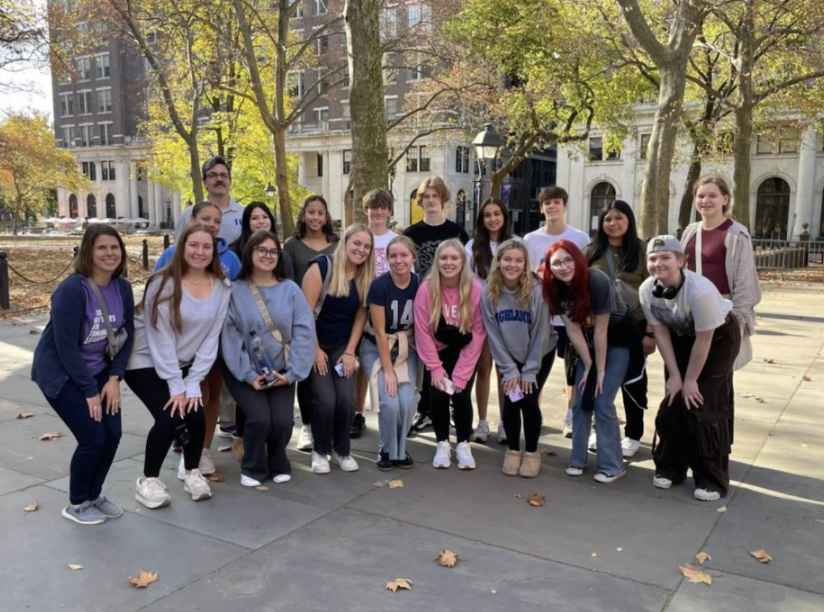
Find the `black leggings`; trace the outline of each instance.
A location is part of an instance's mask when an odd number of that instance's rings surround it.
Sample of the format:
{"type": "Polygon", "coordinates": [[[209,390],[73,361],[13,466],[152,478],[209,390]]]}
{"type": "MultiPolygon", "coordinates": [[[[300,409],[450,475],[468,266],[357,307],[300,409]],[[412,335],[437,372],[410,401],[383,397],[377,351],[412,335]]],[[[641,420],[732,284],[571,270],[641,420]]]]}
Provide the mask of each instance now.
{"type": "MultiPolygon", "coordinates": [[[[473,409],[471,394],[474,383],[475,375],[474,373],[465,387],[461,392],[450,395],[441,391],[431,384],[431,376],[429,385],[430,409],[433,428],[438,442],[449,440],[450,414],[450,400],[451,400],[456,430],[457,443],[468,442],[472,433],[473,409]]],[[[446,372],[451,377],[461,351],[450,348],[437,352],[446,372]]]]}
{"type": "MultiPolygon", "coordinates": [[[[168,383],[158,376],[154,368],[145,368],[126,371],[125,382],[149,410],[155,421],[147,437],[144,465],[144,476],[149,477],[158,477],[167,454],[178,433],[176,429],[185,421],[189,442],[183,446],[184,465],[186,470],[198,469],[205,436],[205,416],[203,408],[187,413],[183,420],[177,413],[173,418],[169,409],[163,409],[170,398],[168,383]]],[[[182,371],[185,378],[188,367],[182,371]]]]}
{"type": "MultiPolygon", "coordinates": [[[[521,412],[523,412],[525,447],[526,452],[536,452],[541,431],[542,423],[542,415],[539,400],[542,389],[550,373],[556,354],[554,350],[544,356],[537,377],[537,388],[530,393],[525,395],[523,399],[515,403],[510,400],[508,394],[504,395],[503,420],[509,450],[520,451],[521,412]]],[[[524,366],[517,364],[519,371],[524,366]]]]}

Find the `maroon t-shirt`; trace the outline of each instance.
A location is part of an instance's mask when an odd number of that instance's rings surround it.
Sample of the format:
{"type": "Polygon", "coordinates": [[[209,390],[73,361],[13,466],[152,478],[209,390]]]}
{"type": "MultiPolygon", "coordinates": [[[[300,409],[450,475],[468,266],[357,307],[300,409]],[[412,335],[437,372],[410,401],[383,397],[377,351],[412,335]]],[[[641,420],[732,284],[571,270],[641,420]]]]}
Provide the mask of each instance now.
{"type": "MultiPolygon", "coordinates": [[[[727,219],[715,229],[709,230],[698,229],[702,232],[702,275],[711,281],[722,295],[731,295],[731,290],[728,283],[725,265],[727,249],[724,242],[727,230],[731,227],[733,222],[731,219],[727,219]]],[[[689,240],[686,248],[687,266],[690,271],[697,272],[696,263],[695,247],[697,234],[689,240]]]]}

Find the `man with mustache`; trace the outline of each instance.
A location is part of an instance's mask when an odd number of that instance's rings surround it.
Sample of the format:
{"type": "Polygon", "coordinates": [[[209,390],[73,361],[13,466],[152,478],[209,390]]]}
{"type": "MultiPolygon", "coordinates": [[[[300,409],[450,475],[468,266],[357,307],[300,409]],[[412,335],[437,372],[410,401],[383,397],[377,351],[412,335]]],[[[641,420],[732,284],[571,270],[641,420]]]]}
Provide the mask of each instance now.
{"type": "MultiPolygon", "coordinates": [[[[207,192],[207,199],[218,207],[222,211],[221,226],[217,236],[225,240],[227,244],[231,244],[240,237],[242,216],[244,207],[232,198],[229,194],[232,182],[230,169],[225,159],[220,156],[214,156],[206,161],[202,167],[202,179],[207,192]]],[[[175,240],[177,241],[184,228],[188,225],[192,210],[190,206],[182,211],[175,226],[175,240]]]]}

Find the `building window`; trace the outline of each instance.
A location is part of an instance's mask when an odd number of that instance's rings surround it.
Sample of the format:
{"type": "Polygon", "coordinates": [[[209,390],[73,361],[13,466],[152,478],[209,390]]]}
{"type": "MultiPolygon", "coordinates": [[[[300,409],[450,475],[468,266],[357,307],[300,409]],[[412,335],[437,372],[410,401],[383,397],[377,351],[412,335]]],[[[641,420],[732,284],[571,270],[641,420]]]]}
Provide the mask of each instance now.
{"type": "Polygon", "coordinates": [[[304,95],[303,72],[294,72],[289,75],[288,88],[288,95],[293,97],[300,98],[304,95]]]}
{"type": "Polygon", "coordinates": [[[93,132],[93,126],[90,124],[80,125],[80,141],[79,146],[83,147],[87,147],[92,146],[93,132]]]}
{"type": "Polygon", "coordinates": [[[430,153],[427,146],[422,146],[418,147],[414,146],[408,149],[407,154],[407,159],[406,172],[429,172],[431,169],[431,164],[430,153]]]}
{"type": "Polygon", "coordinates": [[[111,88],[97,90],[98,100],[98,112],[101,113],[111,112],[112,108],[112,103],[111,88]]]}
{"type": "Polygon", "coordinates": [[[92,193],[87,196],[87,217],[92,218],[97,217],[96,198],[92,193]]]}
{"type": "Polygon", "coordinates": [[[429,78],[431,75],[431,68],[427,62],[423,60],[423,56],[418,53],[417,59],[417,63],[407,71],[407,80],[411,82],[423,80],[429,78]]]}
{"type": "Polygon", "coordinates": [[[317,78],[316,82],[318,94],[323,95],[327,93],[328,89],[328,81],[324,73],[324,69],[317,69],[317,78]]]}
{"type": "Polygon", "coordinates": [[[639,157],[643,160],[647,159],[647,152],[651,136],[651,134],[642,134],[640,138],[640,153],[639,157]]]}
{"type": "Polygon", "coordinates": [[[316,39],[316,49],[318,55],[327,55],[329,47],[329,43],[328,36],[324,35],[320,36],[316,39]]]}
{"type": "Polygon", "coordinates": [[[779,153],[797,153],[799,148],[800,135],[798,130],[796,128],[786,127],[782,127],[779,132],[779,153]]]}
{"type": "MultiPolygon", "coordinates": [[[[92,181],[96,180],[96,162],[82,162],[82,171],[84,175],[92,181]]],[[[94,214],[90,216],[95,216],[94,214]]]]}
{"type": "Polygon", "coordinates": [[[103,181],[112,181],[116,180],[115,165],[113,161],[102,161],[101,164],[101,177],[103,181]]]}
{"type": "Polygon", "coordinates": [[[71,148],[75,146],[75,130],[74,126],[62,126],[62,142],[64,148],[71,148]]]}
{"type": "Polygon", "coordinates": [[[314,15],[319,15],[324,14],[328,11],[327,4],[326,0],[313,0],[313,4],[312,13],[314,15]]]}
{"type": "Polygon", "coordinates": [[[87,90],[78,92],[79,114],[82,115],[88,115],[92,113],[92,108],[91,91],[87,90]]]}
{"type": "Polygon", "coordinates": [[[343,155],[342,174],[346,175],[350,174],[351,170],[351,162],[352,150],[343,150],[343,155]]]}
{"type": "Polygon", "coordinates": [[[76,60],[78,81],[86,81],[90,80],[91,76],[91,62],[90,58],[80,58],[76,60]]]}
{"type": "Polygon", "coordinates": [[[350,106],[348,102],[343,102],[341,106],[342,117],[343,121],[343,129],[348,130],[351,128],[351,110],[350,106]]]}
{"type": "Polygon", "coordinates": [[[77,219],[79,215],[78,198],[74,193],[69,196],[69,214],[70,218],[77,219]]]}
{"type": "Polygon", "coordinates": [[[343,68],[343,74],[341,86],[344,89],[348,89],[350,86],[350,81],[349,68],[346,64],[343,68]]]}
{"type": "Polygon", "coordinates": [[[110,56],[108,52],[104,54],[100,54],[95,57],[96,73],[96,79],[105,79],[110,77],[110,56]]]}
{"type": "Polygon", "coordinates": [[[418,172],[418,154],[417,147],[412,146],[407,150],[406,159],[406,172],[409,173],[418,172]]]}
{"type": "Polygon", "coordinates": [[[382,11],[380,21],[380,26],[381,38],[393,38],[397,36],[397,27],[398,23],[397,16],[397,8],[387,8],[382,11]]]}
{"type": "Polygon", "coordinates": [[[112,123],[100,123],[99,126],[100,144],[104,146],[113,144],[112,129],[112,123]]]}
{"type": "Polygon", "coordinates": [[[788,230],[790,195],[790,188],[786,181],[777,177],[771,177],[762,182],[757,191],[755,229],[755,238],[787,240],[788,236],[788,230]]]}
{"type": "Polygon", "coordinates": [[[429,149],[425,146],[421,146],[419,149],[419,171],[423,172],[427,172],[431,171],[431,162],[429,149]]]}
{"type": "MultiPolygon", "coordinates": [[[[598,218],[605,208],[614,202],[616,198],[616,190],[609,182],[600,182],[594,186],[591,192],[590,205],[590,211],[591,227],[596,223],[598,218]]],[[[598,229],[591,229],[591,233],[594,235],[598,229]]]]}
{"type": "Polygon", "coordinates": [[[68,117],[73,115],[73,93],[69,92],[70,93],[60,93],[60,101],[61,117],[68,117]]]}
{"type": "Polygon", "coordinates": [[[469,147],[461,146],[456,147],[456,162],[455,169],[456,173],[469,173],[471,155],[469,147]]]}
{"type": "Polygon", "coordinates": [[[393,120],[397,114],[398,110],[397,105],[398,101],[397,96],[388,96],[384,98],[385,114],[387,120],[393,120]]]}
{"type": "Polygon", "coordinates": [[[108,193],[105,199],[106,213],[106,218],[116,219],[116,203],[114,194],[108,193]]]}
{"type": "Polygon", "coordinates": [[[314,117],[314,121],[317,123],[321,123],[329,121],[329,107],[319,107],[314,109],[313,108],[314,117]]]}
{"type": "Polygon", "coordinates": [[[324,165],[324,161],[323,154],[318,152],[317,157],[317,176],[319,177],[323,177],[324,165]]]}
{"type": "Polygon", "coordinates": [[[300,19],[304,17],[303,9],[303,5],[301,0],[297,0],[292,4],[297,4],[296,8],[292,14],[292,18],[296,19],[300,19]]]}
{"type": "Polygon", "coordinates": [[[420,4],[411,4],[407,6],[407,24],[410,28],[415,26],[421,23],[422,17],[422,12],[420,4]]]}
{"type": "Polygon", "coordinates": [[[620,155],[618,151],[605,151],[602,138],[598,137],[594,138],[590,138],[589,145],[589,161],[594,162],[594,161],[615,160],[620,159],[620,155]]]}

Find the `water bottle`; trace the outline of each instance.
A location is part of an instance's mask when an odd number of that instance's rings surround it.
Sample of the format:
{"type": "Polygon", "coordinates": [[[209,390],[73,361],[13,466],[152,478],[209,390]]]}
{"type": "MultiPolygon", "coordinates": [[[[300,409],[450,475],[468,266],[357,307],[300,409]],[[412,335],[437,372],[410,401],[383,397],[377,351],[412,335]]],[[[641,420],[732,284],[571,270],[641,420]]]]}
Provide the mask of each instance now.
{"type": "Polygon", "coordinates": [[[259,372],[264,375],[264,381],[267,386],[273,384],[277,380],[273,363],[270,354],[263,344],[261,340],[254,331],[250,331],[252,353],[255,360],[259,372]]]}

